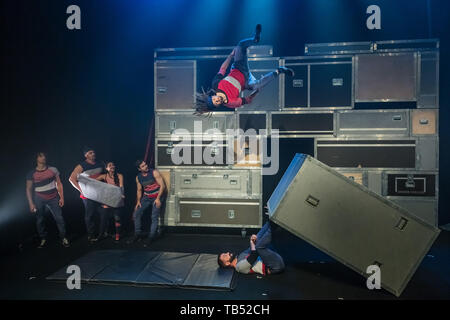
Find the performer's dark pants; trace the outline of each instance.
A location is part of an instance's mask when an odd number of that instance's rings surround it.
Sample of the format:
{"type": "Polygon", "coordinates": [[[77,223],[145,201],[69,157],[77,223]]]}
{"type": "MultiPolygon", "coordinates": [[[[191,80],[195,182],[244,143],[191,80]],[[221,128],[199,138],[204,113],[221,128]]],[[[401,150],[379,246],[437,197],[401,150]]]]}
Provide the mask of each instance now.
{"type": "Polygon", "coordinates": [[[57,227],[59,231],[59,235],[61,239],[65,238],[66,232],[64,219],[63,219],[61,207],[59,205],[59,196],[56,197],[50,200],[46,200],[36,195],[34,201],[37,210],[36,213],[36,224],[38,233],[41,239],[47,239],[47,233],[45,225],[45,206],[49,209],[52,215],[55,220],[57,227]]]}
{"type": "MultiPolygon", "coordinates": [[[[259,256],[261,257],[262,261],[270,271],[270,274],[280,273],[284,270],[285,266],[284,262],[282,258],[278,253],[268,247],[271,247],[272,233],[270,225],[270,221],[267,221],[257,234],[257,240],[255,245],[259,256]]],[[[250,247],[246,251],[250,252],[250,247]]]]}
{"type": "Polygon", "coordinates": [[[114,217],[114,223],[117,237],[120,233],[121,221],[120,214],[121,216],[121,208],[106,208],[102,207],[99,209],[100,213],[100,233],[99,231],[100,237],[104,235],[108,232],[110,223],[112,217],[114,217]]]}
{"type": "Polygon", "coordinates": [[[142,232],[142,217],[146,209],[150,207],[152,211],[151,216],[151,223],[150,232],[148,237],[152,239],[156,237],[159,219],[160,213],[161,208],[157,208],[154,202],[155,200],[154,198],[150,198],[145,196],[144,195],[140,203],[141,203],[141,207],[134,213],[135,215],[134,221],[135,223],[135,236],[141,236],[142,232]]]}
{"type": "Polygon", "coordinates": [[[91,237],[95,237],[95,214],[98,209],[100,205],[101,204],[97,202],[89,199],[83,199],[82,198],[85,209],[85,222],[87,230],[88,236],[91,237]]]}
{"type": "Polygon", "coordinates": [[[262,88],[276,78],[277,74],[274,72],[269,72],[263,76],[258,80],[252,75],[249,69],[247,53],[247,48],[255,43],[253,38],[250,38],[241,40],[235,48],[234,60],[231,69],[237,68],[244,76],[246,81],[246,89],[253,90],[258,90],[262,88]]]}

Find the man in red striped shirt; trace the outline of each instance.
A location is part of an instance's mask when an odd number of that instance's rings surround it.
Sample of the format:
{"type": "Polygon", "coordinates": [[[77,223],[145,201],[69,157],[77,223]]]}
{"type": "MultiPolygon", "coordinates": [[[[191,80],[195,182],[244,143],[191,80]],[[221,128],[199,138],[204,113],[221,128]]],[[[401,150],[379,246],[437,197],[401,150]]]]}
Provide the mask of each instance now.
{"type": "Polygon", "coordinates": [[[163,179],[159,172],[155,169],[150,169],[144,160],[137,160],[136,163],[139,173],[136,177],[137,191],[137,200],[134,213],[133,213],[135,228],[135,235],[128,243],[138,242],[142,237],[142,217],[147,208],[152,207],[151,220],[151,225],[149,234],[143,246],[148,246],[156,238],[160,212],[162,204],[162,197],[165,191],[165,184],[163,179]]]}
{"type": "Polygon", "coordinates": [[[209,93],[196,94],[196,114],[202,114],[206,112],[217,111],[222,111],[220,107],[233,108],[237,108],[243,105],[251,103],[253,99],[260,90],[277,77],[281,73],[285,73],[293,77],[294,73],[292,69],[284,67],[278,67],[275,71],[267,73],[258,80],[251,74],[248,64],[247,52],[247,48],[252,45],[259,43],[261,30],[261,25],[257,24],[254,38],[242,39],[222,64],[218,73],[212,81],[212,89],[209,93]],[[244,89],[253,90],[252,94],[246,97],[240,97],[241,93],[244,89]],[[228,75],[225,76],[227,70],[230,63],[234,57],[234,62],[228,75]]]}
{"type": "Polygon", "coordinates": [[[69,247],[69,242],[66,237],[65,223],[63,218],[61,209],[64,205],[64,200],[63,187],[60,178],[58,168],[47,166],[46,159],[46,155],[43,151],[36,154],[36,168],[32,171],[28,173],[26,180],[26,192],[29,205],[30,211],[36,215],[36,225],[41,241],[38,248],[43,248],[47,242],[47,231],[45,225],[45,206],[49,209],[56,223],[63,246],[69,247]]]}

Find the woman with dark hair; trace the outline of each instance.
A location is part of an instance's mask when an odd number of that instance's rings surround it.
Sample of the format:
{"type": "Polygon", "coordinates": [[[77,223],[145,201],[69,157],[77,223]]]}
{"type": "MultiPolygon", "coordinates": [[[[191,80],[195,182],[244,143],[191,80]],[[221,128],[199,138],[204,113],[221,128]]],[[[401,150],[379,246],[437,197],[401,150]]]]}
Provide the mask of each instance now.
{"type": "Polygon", "coordinates": [[[247,52],[247,48],[252,45],[259,43],[260,39],[260,34],[262,29],[260,24],[257,24],[254,37],[241,40],[238,44],[226,59],[221,66],[219,72],[212,81],[212,89],[207,92],[196,93],[195,114],[200,115],[207,112],[218,111],[220,107],[237,108],[245,104],[250,104],[258,92],[262,88],[272,81],[281,73],[289,74],[290,76],[294,76],[294,70],[284,67],[278,67],[275,71],[267,73],[258,80],[253,76],[249,70],[247,52]],[[254,91],[249,96],[241,98],[240,94],[245,89],[254,91]],[[234,62],[231,67],[229,74],[225,76],[227,70],[230,63],[234,57],[234,62]]]}
{"type": "MultiPolygon", "coordinates": [[[[99,240],[107,238],[108,234],[109,224],[112,216],[114,217],[115,229],[115,234],[114,238],[115,242],[120,242],[120,237],[121,219],[120,217],[121,213],[121,209],[124,205],[123,200],[118,208],[113,208],[106,205],[102,203],[100,210],[100,235],[99,240]]],[[[105,168],[107,173],[103,174],[95,179],[121,188],[122,194],[122,198],[125,198],[124,194],[123,179],[123,175],[116,172],[116,168],[114,163],[111,161],[107,161],[105,168]]]]}

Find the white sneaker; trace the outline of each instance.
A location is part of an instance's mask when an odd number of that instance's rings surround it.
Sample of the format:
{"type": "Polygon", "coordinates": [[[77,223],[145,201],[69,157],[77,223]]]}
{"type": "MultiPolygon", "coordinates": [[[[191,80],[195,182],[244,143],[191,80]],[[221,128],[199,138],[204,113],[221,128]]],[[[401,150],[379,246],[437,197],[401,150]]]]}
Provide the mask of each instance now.
{"type": "Polygon", "coordinates": [[[64,238],[62,241],[62,245],[65,247],[70,247],[70,244],[67,238],[64,238]]]}
{"type": "Polygon", "coordinates": [[[41,249],[45,247],[47,242],[46,239],[42,239],[39,246],[38,245],[38,249],[41,249]]]}

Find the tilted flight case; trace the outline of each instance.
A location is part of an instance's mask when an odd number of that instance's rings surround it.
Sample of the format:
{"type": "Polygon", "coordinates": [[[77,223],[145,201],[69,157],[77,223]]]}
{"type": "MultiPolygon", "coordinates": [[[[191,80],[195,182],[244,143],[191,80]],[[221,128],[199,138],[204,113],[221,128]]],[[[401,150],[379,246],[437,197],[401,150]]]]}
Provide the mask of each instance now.
{"type": "Polygon", "coordinates": [[[279,225],[323,251],[360,274],[367,276],[367,268],[372,265],[379,265],[381,272],[381,286],[397,296],[401,294],[425,255],[438,235],[440,230],[366,188],[340,174],[312,157],[297,153],[269,200],[268,205],[270,219],[279,225]]]}

